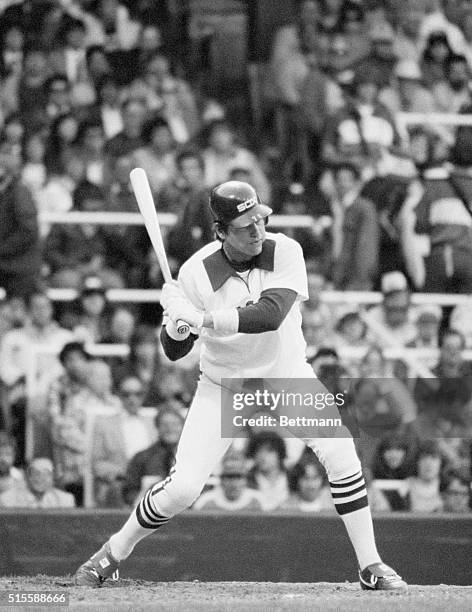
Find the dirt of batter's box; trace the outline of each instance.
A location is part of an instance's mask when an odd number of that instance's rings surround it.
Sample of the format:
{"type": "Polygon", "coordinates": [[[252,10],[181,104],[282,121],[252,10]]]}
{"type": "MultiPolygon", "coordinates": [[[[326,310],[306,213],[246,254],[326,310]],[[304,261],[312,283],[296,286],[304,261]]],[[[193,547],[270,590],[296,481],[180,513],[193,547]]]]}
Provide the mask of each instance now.
{"type": "Polygon", "coordinates": [[[242,582],[188,582],[154,583],[144,581],[123,579],[116,583],[106,583],[100,590],[74,586],[71,577],[52,577],[48,576],[26,577],[0,577],[0,601],[6,602],[5,592],[51,591],[68,593],[70,597],[70,604],[68,608],[57,606],[40,607],[0,606],[0,611],[5,612],[33,610],[43,610],[95,612],[189,612],[193,611],[244,612],[310,611],[337,612],[347,610],[355,612],[442,612],[445,608],[449,612],[472,610],[472,587],[440,585],[430,586],[411,586],[407,593],[369,592],[361,591],[357,583],[278,583],[242,582]]]}

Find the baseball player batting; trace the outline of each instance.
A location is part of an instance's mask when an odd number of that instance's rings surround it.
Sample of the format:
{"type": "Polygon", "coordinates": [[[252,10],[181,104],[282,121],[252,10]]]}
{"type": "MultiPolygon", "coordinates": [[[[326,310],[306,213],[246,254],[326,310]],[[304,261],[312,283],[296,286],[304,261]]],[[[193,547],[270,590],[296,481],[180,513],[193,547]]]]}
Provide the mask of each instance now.
{"type": "MultiPolygon", "coordinates": [[[[255,190],[248,183],[229,181],[214,188],[209,198],[218,239],[199,250],[182,265],[177,281],[163,285],[161,301],[166,315],[160,337],[166,354],[172,361],[181,358],[191,350],[199,334],[202,340],[200,363],[201,376],[178,445],[175,464],[166,478],[153,486],[145,493],[123,527],[106,542],[103,547],[75,571],[76,585],[98,587],[118,571],[120,562],[129,556],[138,542],[191,505],[199,495],[213,470],[233,441],[221,436],[221,378],[316,378],[305,357],[306,346],[301,327],[300,303],[308,298],[306,269],[300,244],[281,233],[267,233],[265,225],[272,210],[261,202],[255,190]],[[184,338],[177,332],[176,322],[180,320],[187,322],[192,329],[184,338]]],[[[304,442],[314,451],[326,469],[335,506],[344,523],[357,558],[361,588],[368,590],[404,590],[408,586],[393,569],[383,563],[377,551],[365,483],[352,438],[349,434],[343,437],[304,438],[304,442]]]]}

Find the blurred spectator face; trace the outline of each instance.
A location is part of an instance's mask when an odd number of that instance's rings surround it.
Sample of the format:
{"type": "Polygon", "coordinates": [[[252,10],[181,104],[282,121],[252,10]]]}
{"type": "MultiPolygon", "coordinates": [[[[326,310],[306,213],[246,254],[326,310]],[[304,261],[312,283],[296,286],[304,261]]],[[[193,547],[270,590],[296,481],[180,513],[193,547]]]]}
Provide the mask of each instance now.
{"type": "Polygon", "coordinates": [[[89,126],[85,131],[83,138],[83,144],[85,148],[94,153],[102,154],[102,152],[105,140],[104,138],[103,129],[99,126],[89,126]]]}
{"type": "Polygon", "coordinates": [[[13,466],[15,458],[15,450],[13,446],[9,444],[2,441],[2,444],[0,444],[0,477],[4,477],[10,475],[10,470],[13,466]]]}
{"type": "Polygon", "coordinates": [[[76,350],[68,352],[65,356],[63,366],[67,373],[72,379],[77,380],[84,380],[87,372],[88,361],[85,356],[81,351],[76,350]]]}
{"type": "Polygon", "coordinates": [[[203,180],[203,170],[201,166],[198,158],[189,156],[182,159],[180,165],[180,172],[185,181],[189,185],[201,185],[203,180]]]}
{"type": "Polygon", "coordinates": [[[7,304],[8,310],[8,316],[10,324],[13,328],[18,328],[23,326],[26,322],[28,317],[25,302],[23,298],[14,296],[9,299],[7,304]]]}
{"type": "Polygon", "coordinates": [[[21,30],[14,26],[8,29],[5,34],[4,39],[4,48],[10,51],[17,52],[22,50],[24,45],[24,36],[21,30]]]}
{"type": "Polygon", "coordinates": [[[418,132],[410,136],[410,141],[409,145],[410,153],[416,165],[421,165],[425,164],[429,161],[430,153],[430,149],[429,136],[425,133],[418,132]]]}
{"type": "Polygon", "coordinates": [[[72,143],[75,139],[77,135],[78,129],[78,122],[76,118],[72,116],[67,116],[59,123],[57,130],[59,136],[62,141],[66,143],[72,143]]]}
{"type": "Polygon", "coordinates": [[[458,367],[462,362],[462,351],[464,347],[463,339],[457,334],[448,334],[443,337],[441,348],[441,354],[440,359],[441,363],[449,367],[458,367]]]}
{"type": "Polygon", "coordinates": [[[353,191],[358,185],[358,181],[353,171],[347,168],[341,168],[336,172],[335,177],[335,183],[337,192],[339,197],[342,198],[353,191]]]}
{"type": "Polygon", "coordinates": [[[164,414],[160,415],[158,427],[158,436],[160,441],[167,446],[174,446],[178,443],[183,425],[183,419],[176,413],[172,411],[165,411],[164,414]]]}
{"type": "Polygon", "coordinates": [[[307,24],[317,24],[319,19],[320,15],[319,5],[317,0],[306,0],[300,3],[300,19],[302,23],[307,24]]]}
{"type": "Polygon", "coordinates": [[[129,414],[136,415],[142,405],[144,394],[143,386],[138,377],[127,377],[121,381],[119,388],[119,394],[124,408],[129,414]]]}
{"type": "Polygon", "coordinates": [[[442,63],[449,54],[449,49],[447,45],[444,41],[440,40],[435,40],[430,46],[430,52],[432,57],[434,61],[438,63],[442,63]]]}
{"type": "Polygon", "coordinates": [[[360,366],[360,373],[361,377],[374,378],[380,378],[385,375],[385,361],[382,354],[380,350],[376,348],[371,348],[367,353],[362,360],[360,366]]]}
{"type": "Polygon", "coordinates": [[[100,317],[103,313],[106,303],[106,299],[102,291],[97,291],[93,292],[85,293],[81,298],[81,304],[82,310],[84,315],[94,318],[100,317]]]}
{"type": "Polygon", "coordinates": [[[146,74],[154,76],[158,80],[156,81],[161,81],[165,78],[170,75],[170,68],[168,59],[164,56],[159,54],[149,61],[146,70],[146,74]]]}
{"type": "Polygon", "coordinates": [[[323,479],[316,465],[312,464],[306,464],[303,474],[299,477],[297,485],[298,494],[303,501],[312,502],[318,497],[319,493],[323,486],[323,479]]]}
{"type": "Polygon", "coordinates": [[[404,101],[409,102],[413,100],[422,84],[418,80],[399,78],[398,80],[398,84],[400,96],[404,101]]]}
{"type": "Polygon", "coordinates": [[[372,105],[376,102],[378,93],[378,89],[377,85],[373,82],[364,82],[359,84],[356,88],[356,97],[359,103],[368,105],[372,105]]]}
{"type": "Polygon", "coordinates": [[[313,272],[308,274],[308,294],[310,298],[310,305],[316,306],[320,303],[321,293],[324,289],[326,284],[325,278],[321,274],[313,273],[313,272]]]}
{"type": "Polygon", "coordinates": [[[119,308],[114,313],[112,317],[110,326],[112,335],[115,340],[122,343],[128,343],[134,331],[135,325],[135,318],[131,312],[123,308],[119,308]]]}
{"type": "Polygon", "coordinates": [[[64,169],[64,173],[69,177],[76,183],[79,183],[85,176],[86,167],[85,166],[85,161],[77,155],[67,151],[61,156],[64,169]]]}
{"type": "Polygon", "coordinates": [[[280,469],[280,464],[278,452],[268,445],[262,445],[256,452],[254,456],[254,460],[255,464],[257,470],[265,473],[275,471],[280,469]]]}
{"type": "Polygon", "coordinates": [[[428,342],[432,340],[437,338],[439,325],[439,321],[435,317],[423,315],[418,318],[416,325],[418,332],[419,338],[425,342],[428,342]]]}
{"type": "Polygon", "coordinates": [[[388,468],[392,470],[396,470],[401,467],[406,457],[406,452],[404,448],[399,447],[387,448],[383,453],[383,460],[385,464],[388,468]]]}
{"type": "Polygon", "coordinates": [[[209,138],[209,144],[217,153],[222,154],[226,154],[232,151],[234,140],[233,134],[229,127],[223,125],[219,125],[214,128],[211,132],[209,138]]]}
{"type": "Polygon", "coordinates": [[[424,16],[422,12],[409,7],[408,10],[403,11],[400,22],[403,31],[406,36],[412,39],[416,39],[419,33],[419,29],[424,16]]]}
{"type": "Polygon", "coordinates": [[[43,328],[47,326],[51,323],[53,311],[51,301],[46,295],[40,294],[36,294],[31,297],[30,305],[29,309],[31,321],[33,325],[39,328],[43,328]]]}
{"type": "Polygon", "coordinates": [[[163,153],[167,152],[173,148],[174,143],[172,135],[169,128],[165,126],[157,126],[153,131],[151,141],[152,148],[159,153],[163,153]]]}
{"type": "Polygon", "coordinates": [[[12,145],[9,142],[0,143],[0,175],[10,174],[16,175],[20,172],[22,165],[22,160],[20,147],[12,145]]]}
{"type": "Polygon", "coordinates": [[[118,100],[119,96],[119,90],[116,84],[112,80],[107,80],[101,88],[100,92],[102,104],[111,106],[115,106],[118,100]]]}
{"type": "Polygon", "coordinates": [[[20,145],[22,141],[24,133],[24,128],[23,124],[19,118],[7,121],[4,127],[5,140],[9,143],[13,145],[20,145]]]}
{"type": "Polygon", "coordinates": [[[24,72],[26,76],[33,77],[37,77],[44,76],[47,71],[47,61],[46,56],[44,52],[39,50],[31,50],[26,56],[24,62],[24,72]]]}
{"type": "Polygon", "coordinates": [[[453,89],[457,91],[461,89],[467,85],[469,78],[469,70],[466,61],[458,60],[450,64],[449,70],[447,76],[449,83],[453,89]]]}
{"type": "Polygon", "coordinates": [[[470,512],[469,503],[469,488],[466,483],[462,482],[459,478],[452,478],[447,487],[443,493],[444,509],[446,512],[457,513],[466,513],[470,512]]]}
{"type": "Polygon", "coordinates": [[[94,198],[84,198],[81,203],[80,210],[88,212],[96,212],[105,209],[105,204],[102,199],[94,198]]]}
{"type": "Polygon", "coordinates": [[[96,81],[101,77],[108,74],[112,73],[108,60],[104,51],[100,49],[96,49],[93,53],[91,53],[88,59],[88,70],[94,81],[96,81]]]}
{"type": "Polygon", "coordinates": [[[228,472],[221,475],[221,487],[226,498],[230,501],[235,501],[239,499],[247,485],[247,480],[245,475],[241,473],[240,474],[228,472]]]}
{"type": "Polygon", "coordinates": [[[36,134],[29,137],[25,145],[25,158],[27,162],[39,164],[44,162],[45,146],[43,136],[36,134]]]}
{"type": "Polygon", "coordinates": [[[44,494],[53,487],[53,464],[49,459],[43,458],[39,458],[33,460],[29,466],[26,473],[28,485],[30,489],[35,495],[40,496],[44,494]]]}
{"type": "Polygon", "coordinates": [[[85,29],[80,27],[74,27],[69,30],[66,35],[66,45],[75,49],[83,49],[85,42],[85,29]]]}
{"type": "Polygon", "coordinates": [[[106,363],[101,361],[96,360],[88,363],[88,367],[87,384],[91,391],[97,396],[101,398],[105,398],[111,393],[112,385],[112,379],[110,369],[106,363]]]}
{"type": "Polygon", "coordinates": [[[140,44],[140,48],[144,51],[150,53],[159,49],[162,44],[162,38],[161,33],[158,27],[154,25],[149,25],[144,27],[141,34],[140,44]]]}
{"type": "Polygon", "coordinates": [[[441,457],[426,454],[419,456],[418,461],[417,468],[418,478],[426,482],[430,482],[438,478],[440,473],[441,463],[441,457]]]}
{"type": "Polygon", "coordinates": [[[362,321],[358,315],[353,313],[352,315],[347,318],[342,324],[340,328],[340,332],[349,344],[355,344],[361,341],[365,334],[365,325],[362,321]]]}
{"type": "Polygon", "coordinates": [[[124,107],[122,115],[125,132],[129,132],[133,134],[139,134],[141,130],[146,113],[146,108],[140,101],[131,101],[124,107]]]}
{"type": "Polygon", "coordinates": [[[384,296],[383,309],[384,309],[385,319],[389,327],[394,328],[399,327],[407,323],[409,310],[410,300],[408,292],[404,291],[395,291],[384,296]]]}
{"type": "Polygon", "coordinates": [[[144,340],[136,344],[134,351],[138,361],[146,363],[153,362],[156,357],[157,353],[157,349],[156,342],[151,339],[147,340],[144,340]]]}

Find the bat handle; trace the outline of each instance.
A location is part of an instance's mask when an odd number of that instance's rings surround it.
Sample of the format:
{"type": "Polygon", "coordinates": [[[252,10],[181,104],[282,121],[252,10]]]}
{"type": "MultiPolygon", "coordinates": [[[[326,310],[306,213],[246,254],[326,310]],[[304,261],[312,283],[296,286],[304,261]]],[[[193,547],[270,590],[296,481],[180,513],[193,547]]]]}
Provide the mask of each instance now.
{"type": "Polygon", "coordinates": [[[176,326],[178,333],[182,335],[186,334],[190,331],[190,327],[189,326],[185,321],[179,320],[178,319],[176,326]]]}

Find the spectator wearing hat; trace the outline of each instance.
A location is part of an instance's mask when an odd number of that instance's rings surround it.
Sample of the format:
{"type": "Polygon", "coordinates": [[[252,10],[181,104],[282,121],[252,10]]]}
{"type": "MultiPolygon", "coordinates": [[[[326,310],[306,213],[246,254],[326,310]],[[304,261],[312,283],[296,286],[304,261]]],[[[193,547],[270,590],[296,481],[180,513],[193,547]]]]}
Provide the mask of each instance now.
{"type": "MultiPolygon", "coordinates": [[[[52,286],[74,288],[81,289],[86,276],[98,276],[107,288],[118,288],[123,286],[123,281],[119,274],[108,266],[108,262],[111,255],[116,249],[123,248],[116,240],[112,229],[91,224],[56,226],[55,225],[47,237],[44,250],[45,260],[49,264],[51,275],[50,281],[52,286]]],[[[74,191],[73,197],[74,203],[74,210],[88,212],[104,211],[106,207],[103,191],[96,185],[86,181],[79,184],[74,191]]]]}
{"type": "Polygon", "coordinates": [[[426,348],[437,349],[439,346],[439,327],[442,317],[442,309],[438,306],[428,305],[417,308],[417,316],[416,320],[417,336],[413,341],[407,344],[408,347],[415,348],[426,348]]]}
{"type": "Polygon", "coordinates": [[[400,343],[406,346],[410,342],[414,341],[417,335],[417,330],[415,324],[416,316],[415,309],[411,306],[410,293],[407,280],[404,274],[398,271],[393,271],[383,275],[381,279],[381,289],[383,296],[382,304],[375,306],[368,311],[367,315],[367,319],[373,322],[373,325],[382,327],[389,335],[392,339],[392,345],[396,345],[400,343]]]}
{"type": "Polygon", "coordinates": [[[75,499],[71,494],[54,487],[54,469],[51,460],[47,458],[35,458],[30,463],[26,471],[26,486],[16,486],[1,494],[0,495],[0,508],[15,508],[40,509],[65,508],[71,508],[75,507],[75,499]]]}
{"type": "Polygon", "coordinates": [[[143,147],[136,150],[132,155],[133,165],[144,169],[148,176],[151,188],[155,193],[169,185],[175,180],[177,174],[176,159],[176,144],[168,123],[163,117],[155,117],[144,124],[141,136],[144,143],[143,147]]]}
{"type": "Polygon", "coordinates": [[[376,279],[378,268],[379,244],[380,229],[376,210],[371,201],[360,196],[361,182],[361,172],[354,164],[345,163],[334,166],[334,180],[337,194],[343,211],[342,244],[341,252],[335,266],[333,277],[335,288],[342,290],[348,290],[367,291],[371,290],[376,279]]]}
{"type": "Polygon", "coordinates": [[[260,493],[253,489],[248,487],[247,482],[248,467],[244,456],[236,451],[230,450],[222,460],[222,470],[220,476],[220,481],[217,486],[201,495],[192,507],[195,510],[215,510],[231,512],[240,511],[260,511],[264,509],[263,500],[260,493]]]}

